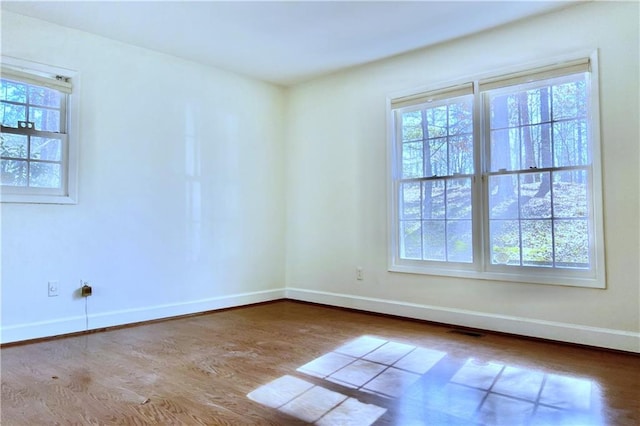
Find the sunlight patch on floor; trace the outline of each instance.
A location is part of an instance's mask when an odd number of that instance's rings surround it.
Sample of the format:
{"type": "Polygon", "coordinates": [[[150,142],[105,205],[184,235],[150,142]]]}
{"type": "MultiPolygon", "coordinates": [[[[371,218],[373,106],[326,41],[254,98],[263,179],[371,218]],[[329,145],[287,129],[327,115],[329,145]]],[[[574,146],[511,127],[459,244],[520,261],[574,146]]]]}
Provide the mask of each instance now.
{"type": "Polygon", "coordinates": [[[246,395],[252,400],[307,422],[319,425],[371,425],[391,409],[393,418],[407,423],[424,422],[477,422],[490,425],[514,425],[518,424],[545,425],[562,423],[593,425],[602,425],[599,389],[591,380],[555,374],[471,358],[458,359],[442,351],[395,342],[371,336],[361,336],[297,368],[296,372],[307,380],[291,375],[286,375],[262,386],[246,395]]]}
{"type": "Polygon", "coordinates": [[[366,404],[338,392],[332,391],[292,376],[286,375],[262,386],[247,395],[252,400],[269,407],[278,409],[282,412],[302,420],[319,425],[370,425],[386,412],[386,409],[372,404],[366,404]]]}

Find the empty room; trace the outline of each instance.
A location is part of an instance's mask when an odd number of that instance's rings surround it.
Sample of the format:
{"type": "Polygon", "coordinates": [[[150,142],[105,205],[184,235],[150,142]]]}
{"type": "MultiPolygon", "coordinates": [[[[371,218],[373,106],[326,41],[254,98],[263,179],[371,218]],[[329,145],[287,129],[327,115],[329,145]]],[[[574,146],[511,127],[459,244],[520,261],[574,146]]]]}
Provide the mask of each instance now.
{"type": "Polygon", "coordinates": [[[640,418],[640,5],[637,1],[258,1],[1,1],[0,164],[0,364],[2,425],[92,424],[227,425],[638,425],[640,418]]]}

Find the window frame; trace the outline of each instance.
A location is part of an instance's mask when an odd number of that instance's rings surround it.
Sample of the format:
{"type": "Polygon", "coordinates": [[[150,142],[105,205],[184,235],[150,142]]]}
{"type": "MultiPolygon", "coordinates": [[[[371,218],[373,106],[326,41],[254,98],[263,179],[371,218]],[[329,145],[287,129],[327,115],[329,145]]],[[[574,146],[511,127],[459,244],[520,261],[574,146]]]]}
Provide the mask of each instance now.
{"type": "Polygon", "coordinates": [[[61,188],[46,188],[0,185],[0,202],[5,203],[67,204],[77,204],[78,184],[78,98],[77,93],[78,89],[77,72],[62,68],[6,56],[1,56],[0,61],[0,66],[10,74],[7,79],[17,81],[34,86],[48,87],[48,81],[55,86],[56,76],[63,76],[73,82],[73,93],[61,93],[63,100],[61,104],[61,114],[65,114],[65,120],[61,124],[60,133],[7,127],[2,130],[9,134],[19,134],[33,136],[44,136],[51,135],[62,141],[61,176],[61,188]],[[22,79],[15,75],[23,75],[22,79]]]}
{"type": "MultiPolygon", "coordinates": [[[[387,199],[388,213],[388,272],[395,272],[526,283],[606,289],[603,214],[599,98],[598,51],[585,51],[507,68],[457,80],[397,93],[387,98],[388,195],[387,199]],[[569,68],[574,62],[588,60],[589,68],[587,83],[587,95],[589,104],[587,124],[591,146],[591,177],[588,194],[589,224],[593,239],[592,266],[588,271],[575,269],[493,265],[490,260],[489,215],[488,190],[490,129],[488,124],[489,116],[486,104],[489,97],[486,90],[480,91],[480,83],[499,81],[512,76],[519,80],[542,75],[549,70],[569,68]],[[472,207],[473,263],[462,263],[400,259],[400,230],[399,183],[402,172],[401,149],[402,137],[397,134],[403,130],[397,123],[402,113],[410,109],[412,105],[393,108],[405,99],[427,99],[429,93],[444,93],[449,88],[461,87],[469,82],[473,83],[474,178],[472,193],[472,207]]],[[[413,110],[424,108],[424,103],[413,102],[413,110]]],[[[533,79],[532,84],[540,80],[533,79]]],[[[520,83],[505,86],[514,86],[520,83]]]]}

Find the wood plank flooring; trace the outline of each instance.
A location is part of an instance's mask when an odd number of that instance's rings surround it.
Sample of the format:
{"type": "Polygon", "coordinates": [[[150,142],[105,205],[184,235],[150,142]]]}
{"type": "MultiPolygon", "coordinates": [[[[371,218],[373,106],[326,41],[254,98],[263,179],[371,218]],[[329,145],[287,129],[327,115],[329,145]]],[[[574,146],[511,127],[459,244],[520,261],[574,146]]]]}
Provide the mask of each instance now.
{"type": "Polygon", "coordinates": [[[135,425],[293,425],[314,423],[320,425],[597,425],[640,425],[640,360],[638,356],[487,333],[479,337],[453,332],[451,327],[436,325],[289,301],[264,304],[97,333],[1,348],[1,425],[96,424],[135,425]]]}

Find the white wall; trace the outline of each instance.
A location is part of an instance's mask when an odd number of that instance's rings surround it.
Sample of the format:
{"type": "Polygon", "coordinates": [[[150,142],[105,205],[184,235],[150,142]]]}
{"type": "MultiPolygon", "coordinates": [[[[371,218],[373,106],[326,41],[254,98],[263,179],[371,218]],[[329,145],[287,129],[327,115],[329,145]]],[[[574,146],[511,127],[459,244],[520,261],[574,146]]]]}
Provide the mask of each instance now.
{"type": "Polygon", "coordinates": [[[2,342],[80,331],[85,329],[85,300],[73,295],[82,279],[91,282],[95,294],[88,299],[89,329],[282,297],[284,282],[284,198],[283,89],[215,69],[3,11],[2,18],[2,54],[78,71],[76,96],[80,97],[80,148],[79,201],[77,205],[47,205],[1,204],[2,250],[2,342]],[[60,280],[60,296],[50,298],[47,294],[47,280],[60,280]]]}
{"type": "Polygon", "coordinates": [[[2,16],[2,54],[80,71],[81,115],[80,203],[70,206],[2,204],[1,342],[84,330],[84,300],[72,295],[82,278],[94,285],[94,296],[88,299],[89,329],[287,296],[304,300],[640,352],[639,193],[638,4],[608,2],[579,5],[560,12],[347,71],[284,90],[207,67],[6,12],[2,16]],[[389,94],[583,49],[600,48],[602,133],[608,289],[600,290],[470,280],[386,272],[386,98],[389,94]],[[60,280],[61,296],[47,298],[47,280],[60,280]],[[355,266],[364,267],[365,281],[355,281],[355,266]]]}
{"type": "Polygon", "coordinates": [[[289,91],[287,110],[287,295],[295,298],[471,326],[640,352],[639,236],[639,84],[638,3],[597,3],[582,4],[559,12],[322,78],[296,87],[289,91]],[[585,49],[599,48],[605,221],[608,288],[604,290],[472,280],[387,272],[386,96],[399,91],[431,85],[585,49]],[[365,281],[355,281],[355,267],[363,266],[365,281]]]}

